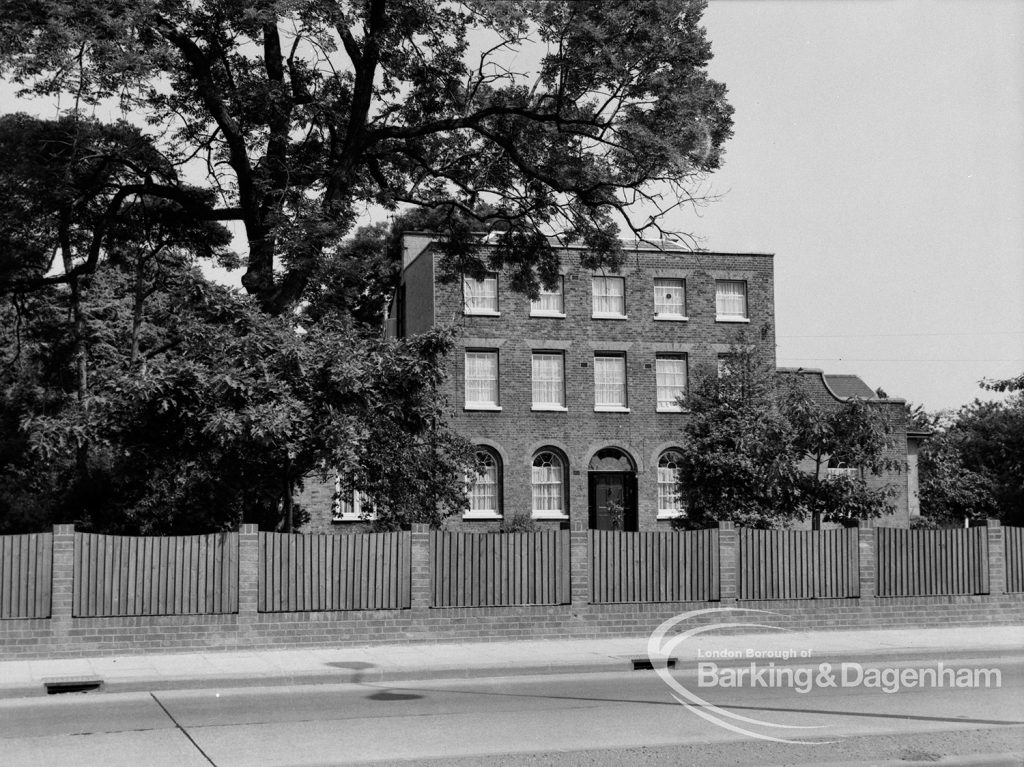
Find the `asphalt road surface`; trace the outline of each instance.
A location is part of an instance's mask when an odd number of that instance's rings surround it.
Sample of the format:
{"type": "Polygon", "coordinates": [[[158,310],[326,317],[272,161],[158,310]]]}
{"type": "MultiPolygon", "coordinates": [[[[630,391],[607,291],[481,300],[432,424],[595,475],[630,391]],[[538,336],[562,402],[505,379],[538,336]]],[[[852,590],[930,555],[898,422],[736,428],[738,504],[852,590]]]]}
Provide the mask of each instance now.
{"type": "Polygon", "coordinates": [[[703,688],[693,669],[673,673],[673,679],[706,702],[691,708],[678,703],[668,685],[655,671],[418,682],[107,694],[100,692],[0,701],[0,766],[57,765],[242,767],[392,763],[440,765],[610,765],[935,764],[1024,765],[1024,658],[943,657],[947,669],[998,669],[999,683],[969,688],[931,687],[920,671],[936,667],[937,659],[863,663],[861,680],[852,666],[842,684],[838,667],[800,694],[782,680],[763,677],[757,686],[723,687],[725,676],[705,674],[703,688]],[[873,680],[890,687],[903,671],[903,688],[896,693],[865,685],[873,668],[890,676],[873,680]],[[815,729],[792,730],[771,725],[799,725],[815,729]],[[799,742],[786,743],[758,738],[754,734],[799,742]],[[907,680],[925,681],[923,686],[906,687],[907,680]],[[744,731],[722,727],[707,716],[744,731]]]}

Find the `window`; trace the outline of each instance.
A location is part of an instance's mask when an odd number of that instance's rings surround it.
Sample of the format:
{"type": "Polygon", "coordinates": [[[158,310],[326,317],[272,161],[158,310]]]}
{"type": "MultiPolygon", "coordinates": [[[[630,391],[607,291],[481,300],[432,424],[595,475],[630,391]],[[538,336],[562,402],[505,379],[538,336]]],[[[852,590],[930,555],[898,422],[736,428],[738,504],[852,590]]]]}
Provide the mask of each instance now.
{"type": "Polygon", "coordinates": [[[530,312],[532,316],[547,316],[564,317],[564,284],[563,277],[559,276],[554,290],[547,290],[542,284],[538,299],[531,302],[530,312]]]}
{"type": "Polygon", "coordinates": [[[679,486],[681,474],[680,467],[681,457],[677,451],[667,451],[661,455],[658,465],[658,518],[672,518],[681,516],[684,512],[681,494],[679,486]]]}
{"type": "Polygon", "coordinates": [[[624,354],[597,354],[594,359],[595,401],[595,410],[623,411],[627,409],[626,388],[626,359],[624,354]]]}
{"type": "Polygon", "coordinates": [[[343,490],[340,476],[335,476],[335,490],[332,503],[332,522],[370,521],[376,518],[376,514],[368,503],[365,495],[361,491],[348,489],[343,490]]]}
{"type": "Polygon", "coordinates": [[[532,470],[532,498],[533,516],[537,518],[563,518],[567,516],[565,501],[565,462],[561,456],[552,450],[543,450],[535,455],[532,470]]]}
{"type": "Polygon", "coordinates": [[[498,315],[498,284],[497,275],[490,275],[479,281],[468,277],[463,277],[464,309],[464,314],[489,315],[498,315]]]}
{"type": "Polygon", "coordinates": [[[733,358],[734,355],[730,354],[720,354],[717,358],[717,377],[720,379],[732,374],[733,358]]]}
{"type": "Polygon", "coordinates": [[[465,407],[469,409],[499,409],[498,386],[498,353],[494,351],[467,351],[465,357],[465,407]]]}
{"type": "Polygon", "coordinates": [[[827,478],[844,477],[851,479],[855,479],[859,477],[860,473],[858,468],[849,466],[844,462],[838,460],[834,457],[831,457],[828,462],[826,470],[826,474],[827,478]]]}
{"type": "Polygon", "coordinates": [[[663,356],[659,355],[656,359],[657,411],[662,412],[680,412],[683,408],[678,398],[685,398],[687,385],[687,361],[685,355],[663,356]]]}
{"type": "Polygon", "coordinates": [[[616,318],[625,318],[624,289],[624,277],[608,277],[594,276],[592,279],[593,317],[616,318]]]}
{"type": "Polygon", "coordinates": [[[475,474],[470,480],[469,497],[470,509],[464,514],[464,518],[493,518],[501,516],[500,504],[501,496],[501,467],[500,458],[489,449],[481,449],[476,452],[476,460],[477,464],[475,474]]]}
{"type": "Polygon", "coordinates": [[[716,320],[741,321],[748,319],[747,308],[747,285],[745,281],[739,280],[716,280],[716,320]]]}
{"type": "Polygon", "coordinates": [[[659,278],[654,280],[655,318],[663,319],[686,319],[685,293],[685,281],[681,279],[663,279],[659,278]]]}
{"type": "Polygon", "coordinates": [[[532,356],[532,393],[534,410],[565,410],[564,380],[564,356],[562,352],[534,352],[532,356]]]}

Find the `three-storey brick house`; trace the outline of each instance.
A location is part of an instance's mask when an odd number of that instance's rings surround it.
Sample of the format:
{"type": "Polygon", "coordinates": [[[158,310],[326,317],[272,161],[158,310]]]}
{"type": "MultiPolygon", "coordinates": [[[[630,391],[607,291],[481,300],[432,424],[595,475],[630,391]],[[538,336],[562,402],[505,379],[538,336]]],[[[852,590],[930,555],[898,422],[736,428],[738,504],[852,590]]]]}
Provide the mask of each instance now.
{"type": "MultiPolygon", "coordinates": [[[[388,333],[401,336],[420,334],[439,324],[457,328],[456,348],[448,357],[448,375],[442,392],[451,410],[449,425],[475,445],[481,472],[471,487],[468,512],[447,524],[464,529],[489,530],[512,516],[529,515],[540,526],[633,530],[665,529],[683,509],[677,493],[676,450],[682,440],[688,380],[699,365],[717,366],[742,331],[746,342],[762,345],[767,359],[776,360],[773,255],[762,253],[691,252],[668,244],[633,243],[619,272],[595,271],[580,266],[581,247],[563,247],[559,284],[534,301],[507,288],[504,275],[494,272],[482,280],[441,281],[438,276],[438,252],[429,233],[405,234],[402,279],[389,313],[388,333]]],[[[827,377],[818,370],[797,371],[820,401],[838,403],[849,396],[878,397],[855,376],[827,377]]],[[[358,497],[335,501],[334,521],[359,520],[358,497]]],[[[894,521],[906,523],[907,478],[902,476],[894,521]]],[[[877,400],[902,423],[902,400],[877,400]]],[[[906,452],[906,429],[897,427],[898,450],[906,452]]]]}

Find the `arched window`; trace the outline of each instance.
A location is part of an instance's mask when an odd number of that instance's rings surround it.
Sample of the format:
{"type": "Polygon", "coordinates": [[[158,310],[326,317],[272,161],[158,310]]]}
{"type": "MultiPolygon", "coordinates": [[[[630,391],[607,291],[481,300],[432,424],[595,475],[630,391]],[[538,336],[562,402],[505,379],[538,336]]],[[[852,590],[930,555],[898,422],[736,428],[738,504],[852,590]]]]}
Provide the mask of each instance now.
{"type": "Polygon", "coordinates": [[[658,466],[658,518],[671,518],[681,516],[684,512],[679,485],[681,476],[680,469],[681,457],[678,452],[670,450],[665,452],[660,456],[658,466]]]}
{"type": "Polygon", "coordinates": [[[479,448],[475,455],[477,464],[475,474],[471,479],[469,495],[470,508],[465,517],[501,517],[501,462],[497,454],[487,448],[479,448]]]}
{"type": "Polygon", "coordinates": [[[560,454],[550,449],[543,449],[535,455],[532,466],[532,498],[533,516],[538,517],[567,517],[565,498],[566,462],[560,454]]]}

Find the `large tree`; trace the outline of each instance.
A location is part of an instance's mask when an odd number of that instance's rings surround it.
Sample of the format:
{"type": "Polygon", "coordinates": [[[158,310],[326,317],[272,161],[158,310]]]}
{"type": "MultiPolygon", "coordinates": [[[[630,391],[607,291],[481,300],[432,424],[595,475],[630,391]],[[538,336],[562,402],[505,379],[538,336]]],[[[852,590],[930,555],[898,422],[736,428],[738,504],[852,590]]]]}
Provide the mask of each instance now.
{"type": "Polygon", "coordinates": [[[349,273],[340,300],[312,302],[297,324],[295,314],[269,316],[250,299],[208,281],[198,267],[205,263],[231,265],[226,230],[189,213],[204,194],[179,184],[176,199],[146,193],[147,178],[175,176],[137,129],[76,118],[47,121],[17,115],[0,118],[0,190],[8,203],[0,213],[0,234],[6,244],[0,314],[0,530],[35,529],[54,521],[73,521],[87,529],[112,532],[192,532],[233,526],[242,520],[292,527],[303,515],[290,506],[294,487],[309,473],[341,467],[347,481],[360,487],[388,526],[418,520],[435,522],[462,507],[464,476],[472,461],[467,445],[445,430],[436,391],[448,338],[442,332],[410,341],[385,341],[358,322],[385,293],[389,272],[349,273]]]}
{"type": "Polygon", "coordinates": [[[244,287],[272,314],[296,305],[321,264],[368,205],[419,205],[445,213],[453,271],[481,269],[469,235],[480,229],[498,232],[491,264],[513,267],[516,287],[531,292],[557,274],[550,234],[587,244],[589,265],[615,265],[621,261],[620,226],[638,235],[660,232],[664,213],[693,198],[692,178],[718,167],[732,124],[724,87],[706,75],[711,50],[700,21],[706,0],[637,0],[627,3],[392,0],[78,0],[74,3],[34,0],[7,5],[0,21],[0,73],[37,94],[57,94],[76,107],[117,99],[127,112],[153,125],[161,152],[177,175],[155,174],[130,182],[131,191],[179,202],[198,220],[240,221],[246,238],[244,287]],[[185,177],[217,196],[212,200],[182,199],[179,179],[185,177]]]}
{"type": "Polygon", "coordinates": [[[680,489],[688,513],[678,521],[682,527],[701,527],[713,521],[730,520],[747,527],[777,527],[809,519],[816,530],[824,522],[843,523],[858,519],[877,517],[889,511],[895,488],[868,479],[903,467],[902,457],[895,454],[891,423],[875,405],[859,399],[831,406],[821,404],[803,386],[798,377],[779,373],[760,346],[746,343],[742,335],[718,369],[708,366],[699,369],[684,405],[689,411],[681,442],[680,489]],[[850,472],[828,472],[830,463],[851,467],[850,472]]]}

